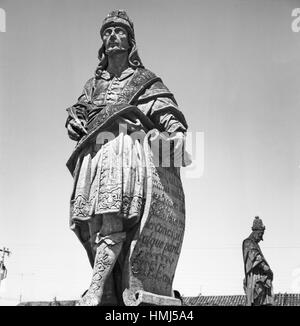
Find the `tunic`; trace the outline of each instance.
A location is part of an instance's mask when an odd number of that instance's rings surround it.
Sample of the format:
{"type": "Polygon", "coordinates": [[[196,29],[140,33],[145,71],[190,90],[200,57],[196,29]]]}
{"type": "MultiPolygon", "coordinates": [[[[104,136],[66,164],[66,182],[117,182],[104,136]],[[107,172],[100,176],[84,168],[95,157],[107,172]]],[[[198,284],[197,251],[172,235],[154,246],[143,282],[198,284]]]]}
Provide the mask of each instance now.
{"type": "MultiPolygon", "coordinates": [[[[143,212],[146,182],[145,171],[145,157],[141,141],[129,137],[131,133],[138,131],[145,135],[149,130],[136,115],[129,113],[118,117],[105,130],[113,135],[106,143],[98,136],[96,140],[87,144],[78,156],[75,167],[72,173],[74,177],[74,186],[71,198],[70,225],[85,246],[91,237],[88,222],[97,215],[108,213],[116,214],[124,219],[125,227],[131,226],[139,221],[143,212]],[[127,127],[126,133],[120,130],[120,125],[127,127]]],[[[86,84],[82,94],[74,106],[77,117],[91,124],[104,109],[117,103],[128,85],[135,75],[135,84],[138,88],[139,74],[143,74],[147,70],[139,68],[135,70],[128,68],[118,77],[104,70],[98,80],[91,78],[86,84]]],[[[187,125],[183,116],[179,110],[173,95],[158,78],[155,82],[145,87],[139,96],[134,100],[134,104],[156,129],[170,133],[178,131],[184,133],[187,129],[187,125]]],[[[68,116],[67,123],[72,118],[68,116]]]]}

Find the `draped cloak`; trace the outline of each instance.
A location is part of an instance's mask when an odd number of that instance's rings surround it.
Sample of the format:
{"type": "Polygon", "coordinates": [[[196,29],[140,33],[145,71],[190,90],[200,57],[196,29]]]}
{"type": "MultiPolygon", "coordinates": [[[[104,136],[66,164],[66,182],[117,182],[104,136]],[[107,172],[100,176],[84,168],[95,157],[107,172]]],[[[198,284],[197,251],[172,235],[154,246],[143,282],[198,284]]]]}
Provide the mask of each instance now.
{"type": "Polygon", "coordinates": [[[244,285],[244,289],[248,306],[255,305],[273,305],[273,292],[272,283],[273,277],[272,272],[263,270],[263,265],[269,266],[266,260],[263,255],[259,245],[250,237],[243,241],[243,250],[244,268],[245,274],[244,285]]]}
{"type": "Polygon", "coordinates": [[[172,295],[172,283],[183,239],[185,223],[185,213],[184,196],[180,176],[180,168],[175,166],[163,167],[154,165],[154,158],[146,135],[148,131],[155,129],[161,132],[186,132],[187,126],[184,116],[179,109],[173,95],[163,83],[161,79],[145,68],[127,68],[118,79],[104,70],[99,81],[92,77],[86,84],[82,94],[75,105],[70,108],[67,123],[74,117],[86,121],[88,134],[80,139],[67,163],[68,167],[74,178],[74,185],[70,205],[70,226],[84,246],[91,261],[92,257],[91,235],[89,225],[95,216],[107,213],[114,213],[123,218],[127,237],[124,247],[122,259],[123,269],[122,290],[127,289],[127,304],[134,304],[134,292],[141,289],[163,295],[172,295]],[[140,140],[129,137],[135,132],[139,132],[140,140]],[[126,132],[122,131],[121,125],[126,127],[126,132]],[[152,228],[158,231],[155,235],[152,228]]]}

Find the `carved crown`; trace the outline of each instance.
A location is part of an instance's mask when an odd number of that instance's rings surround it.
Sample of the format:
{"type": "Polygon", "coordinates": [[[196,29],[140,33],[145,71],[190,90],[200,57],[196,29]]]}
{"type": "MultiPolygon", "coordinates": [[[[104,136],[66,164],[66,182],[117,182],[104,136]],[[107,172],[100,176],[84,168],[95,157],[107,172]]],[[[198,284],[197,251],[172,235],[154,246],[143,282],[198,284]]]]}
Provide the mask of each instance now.
{"type": "Polygon", "coordinates": [[[264,231],[265,229],[265,225],[264,227],[262,220],[258,217],[260,216],[256,216],[253,222],[252,230],[255,231],[264,231]]]}
{"type": "Polygon", "coordinates": [[[119,10],[114,10],[110,12],[104,20],[102,26],[100,30],[101,37],[104,30],[104,29],[111,25],[119,24],[125,27],[129,34],[133,37],[134,37],[134,27],[133,23],[130,19],[125,10],[121,10],[117,9],[119,10]]]}

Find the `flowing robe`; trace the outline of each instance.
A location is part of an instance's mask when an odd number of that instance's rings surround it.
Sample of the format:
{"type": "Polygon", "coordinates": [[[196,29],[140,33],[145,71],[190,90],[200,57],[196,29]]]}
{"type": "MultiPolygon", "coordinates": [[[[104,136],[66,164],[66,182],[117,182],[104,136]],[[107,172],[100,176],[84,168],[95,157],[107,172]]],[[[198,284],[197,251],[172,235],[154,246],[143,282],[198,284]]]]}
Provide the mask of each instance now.
{"type": "Polygon", "coordinates": [[[248,306],[255,305],[272,305],[274,300],[273,293],[272,283],[273,279],[273,274],[271,270],[266,268],[269,266],[266,260],[263,255],[259,246],[251,237],[249,237],[243,241],[243,250],[244,268],[245,274],[244,285],[244,289],[246,296],[248,306]]]}
{"type": "MultiPolygon", "coordinates": [[[[123,275],[123,288],[129,288],[132,296],[135,290],[142,289],[165,295],[171,295],[172,282],[183,238],[185,218],[184,196],[178,167],[171,166],[162,168],[154,166],[152,153],[144,139],[135,139],[129,136],[135,132],[145,136],[148,131],[156,129],[160,132],[186,132],[187,126],[184,116],[179,110],[173,95],[156,75],[146,69],[138,68],[134,70],[128,67],[118,79],[104,70],[99,80],[92,78],[86,83],[83,93],[72,108],[72,112],[78,118],[87,122],[88,135],[79,141],[67,165],[74,178],[74,186],[71,198],[70,217],[70,225],[85,248],[92,264],[93,260],[93,242],[98,240],[93,238],[91,227],[95,216],[107,213],[116,214],[124,219],[125,232],[131,233],[126,240],[120,264],[125,265],[123,275]],[[178,228],[178,233],[168,233],[174,237],[171,243],[160,244],[160,248],[156,250],[156,256],[151,263],[151,271],[147,264],[149,255],[153,252],[153,242],[146,240],[149,235],[150,226],[154,225],[154,221],[159,224],[159,231],[172,227],[178,228]],[[171,258],[167,265],[159,260],[171,258]],[[158,253],[169,251],[169,257],[158,253]],[[142,237],[143,243],[139,248],[138,241],[142,237]],[[126,132],[122,132],[121,125],[126,126],[126,132]],[[104,136],[108,138],[106,143],[102,141],[104,136]],[[109,132],[113,137],[109,137],[105,132],[109,132]],[[153,279],[158,280],[153,286],[153,279]]],[[[67,120],[67,124],[74,116],[70,115],[67,120]]]]}

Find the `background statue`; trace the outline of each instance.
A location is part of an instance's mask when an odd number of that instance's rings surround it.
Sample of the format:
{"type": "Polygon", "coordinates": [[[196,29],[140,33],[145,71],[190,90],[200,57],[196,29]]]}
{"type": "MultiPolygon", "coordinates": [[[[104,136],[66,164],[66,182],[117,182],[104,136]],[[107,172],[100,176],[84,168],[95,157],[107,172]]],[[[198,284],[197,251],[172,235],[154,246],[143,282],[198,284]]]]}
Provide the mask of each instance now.
{"type": "Polygon", "coordinates": [[[139,290],[166,296],[173,296],[172,284],[184,234],[185,218],[184,196],[180,176],[180,166],[186,166],[190,161],[184,150],[185,136],[187,124],[183,115],[179,110],[173,95],[163,83],[161,79],[144,67],[137,51],[133,24],[124,10],[114,10],[104,19],[100,32],[103,43],[98,53],[99,63],[94,77],[88,80],[77,103],[68,109],[67,128],[69,137],[78,142],[67,164],[74,178],[74,186],[71,198],[70,217],[70,226],[86,249],[93,272],[91,285],[77,305],[133,304],[139,290]]]}
{"type": "Polygon", "coordinates": [[[265,227],[260,218],[256,216],[253,223],[252,230],[253,231],[248,238],[243,241],[243,254],[245,275],[244,284],[244,290],[246,294],[247,304],[249,306],[268,305],[272,305],[274,300],[272,284],[273,278],[273,273],[264,257],[258,244],[263,238],[265,227]]]}

